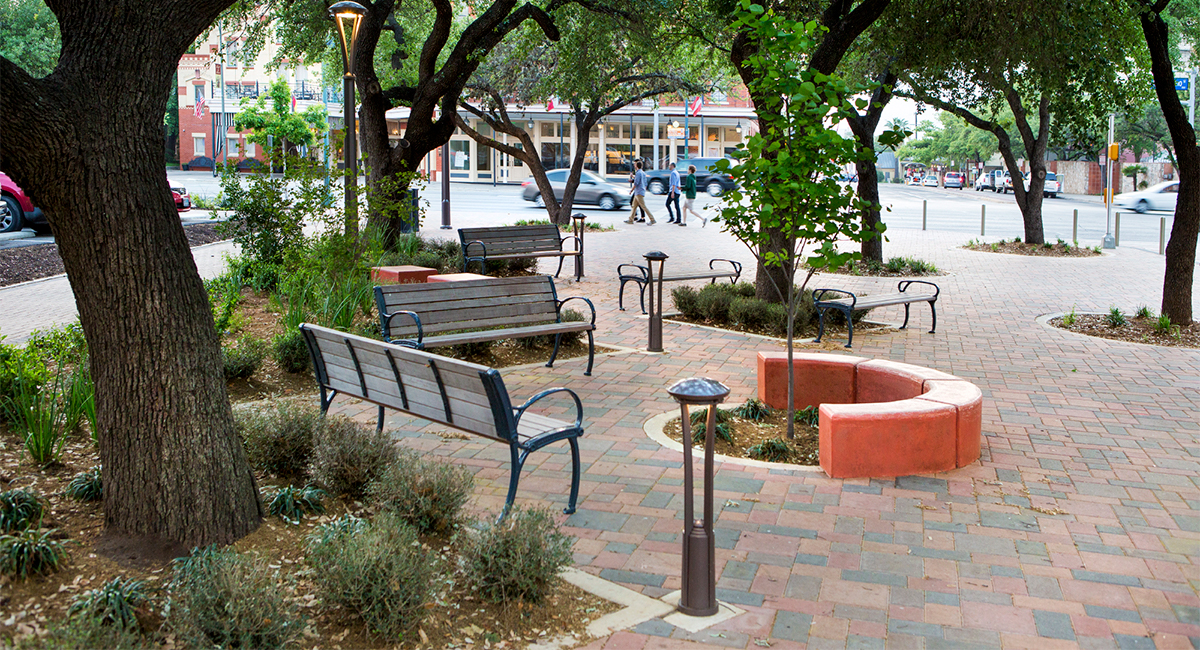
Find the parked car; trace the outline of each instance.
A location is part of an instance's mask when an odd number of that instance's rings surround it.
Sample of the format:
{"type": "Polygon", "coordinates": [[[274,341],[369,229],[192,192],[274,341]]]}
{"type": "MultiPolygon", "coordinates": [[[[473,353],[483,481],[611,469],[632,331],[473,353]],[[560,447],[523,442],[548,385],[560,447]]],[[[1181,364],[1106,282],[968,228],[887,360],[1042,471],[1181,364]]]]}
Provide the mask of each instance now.
{"type": "Polygon", "coordinates": [[[939,185],[938,179],[936,175],[928,175],[923,178],[921,182],[922,186],[931,187],[938,187],[939,185]]]}
{"type": "Polygon", "coordinates": [[[995,189],[993,172],[986,172],[979,175],[976,179],[974,185],[974,189],[977,191],[990,190],[994,191],[995,189]]]}
{"type": "Polygon", "coordinates": [[[1144,213],[1149,210],[1158,210],[1175,211],[1178,194],[1179,181],[1174,180],[1158,183],[1140,191],[1121,193],[1113,196],[1113,205],[1119,208],[1132,209],[1138,213],[1144,213]]]}
{"type": "MultiPolygon", "coordinates": [[[[717,174],[711,169],[720,158],[690,158],[677,161],[677,169],[682,177],[687,176],[687,169],[689,165],[695,165],[696,171],[697,189],[705,191],[711,196],[716,197],[729,190],[735,189],[737,185],[729,174],[717,174]]],[[[670,170],[666,168],[648,171],[647,188],[652,194],[665,194],[669,183],[670,170]]]]}
{"type": "Polygon", "coordinates": [[[1043,192],[1043,196],[1049,198],[1055,198],[1061,191],[1061,184],[1054,172],[1047,172],[1043,192]]]}
{"type": "Polygon", "coordinates": [[[998,191],[1005,193],[1012,191],[1012,180],[1009,172],[1005,171],[998,180],[997,185],[998,191]]]}
{"type": "Polygon", "coordinates": [[[948,188],[952,188],[963,189],[964,181],[965,183],[963,174],[956,172],[946,172],[943,177],[943,187],[948,188]]]}
{"type": "MultiPolygon", "coordinates": [[[[596,205],[605,210],[616,210],[628,203],[628,188],[614,185],[587,171],[582,171],[574,199],[575,203],[596,205]]],[[[562,201],[569,171],[565,169],[558,169],[547,172],[547,178],[555,194],[556,200],[562,201]]],[[[533,202],[537,207],[544,207],[545,203],[535,180],[531,178],[522,183],[522,199],[533,202]]]]}
{"type": "Polygon", "coordinates": [[[189,195],[184,187],[177,185],[172,185],[170,189],[178,212],[184,212],[189,211],[192,207],[192,203],[189,195]]]}
{"type": "Polygon", "coordinates": [[[917,186],[921,186],[921,177],[917,176],[909,176],[906,181],[906,185],[917,186]]]}
{"type": "Polygon", "coordinates": [[[15,184],[6,174],[0,172],[0,233],[20,231],[28,226],[39,233],[45,234],[50,232],[48,221],[40,208],[36,208],[20,187],[15,184]]]}

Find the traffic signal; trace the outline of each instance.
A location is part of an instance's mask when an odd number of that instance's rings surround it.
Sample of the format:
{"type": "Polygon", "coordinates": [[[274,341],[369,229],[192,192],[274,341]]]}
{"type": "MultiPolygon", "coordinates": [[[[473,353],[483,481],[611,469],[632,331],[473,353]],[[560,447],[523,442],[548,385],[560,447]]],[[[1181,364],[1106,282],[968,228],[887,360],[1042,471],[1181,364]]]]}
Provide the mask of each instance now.
{"type": "Polygon", "coordinates": [[[1118,159],[1119,151],[1119,145],[1116,143],[1110,143],[1108,146],[1108,159],[1114,161],[1118,159]]]}

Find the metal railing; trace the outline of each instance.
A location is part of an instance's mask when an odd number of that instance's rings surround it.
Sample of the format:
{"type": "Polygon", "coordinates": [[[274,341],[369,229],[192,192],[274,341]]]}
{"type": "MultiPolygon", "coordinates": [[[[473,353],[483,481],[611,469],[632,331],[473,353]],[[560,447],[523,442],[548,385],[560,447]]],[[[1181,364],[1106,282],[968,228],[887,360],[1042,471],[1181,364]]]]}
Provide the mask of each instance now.
{"type": "MultiPolygon", "coordinates": [[[[318,83],[310,81],[297,81],[290,84],[293,97],[299,101],[308,101],[332,103],[342,103],[342,90],[334,88],[322,88],[318,83]]],[[[245,98],[256,98],[269,92],[270,82],[234,82],[226,81],[225,86],[225,99],[230,100],[239,100],[245,98]]],[[[214,89],[214,82],[209,83],[210,98],[219,99],[221,95],[214,89]]]]}

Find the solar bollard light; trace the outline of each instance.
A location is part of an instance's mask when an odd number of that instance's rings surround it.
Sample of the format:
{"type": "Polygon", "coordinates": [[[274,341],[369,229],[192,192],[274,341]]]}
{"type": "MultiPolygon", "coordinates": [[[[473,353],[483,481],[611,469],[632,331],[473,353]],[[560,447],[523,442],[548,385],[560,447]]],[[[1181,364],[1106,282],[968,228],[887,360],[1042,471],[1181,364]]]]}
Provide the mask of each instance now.
{"type": "Polygon", "coordinates": [[[713,531],[713,451],[717,404],[723,402],[730,393],[730,389],[718,381],[707,378],[687,378],[676,383],[666,390],[681,406],[681,428],[684,452],[684,532],[682,554],[682,581],[678,610],[688,616],[710,616],[719,612],[715,593],[715,539],[713,531]],[[704,488],[703,519],[696,519],[694,508],[694,474],[692,458],[692,443],[688,405],[708,407],[704,449],[704,488]]]}
{"type": "Polygon", "coordinates": [[[664,263],[669,256],[660,251],[653,251],[643,255],[647,262],[649,297],[649,338],[647,351],[652,352],[662,352],[662,280],[664,263]],[[655,265],[656,261],[658,270],[657,305],[655,298],[656,294],[655,281],[655,265]]]}

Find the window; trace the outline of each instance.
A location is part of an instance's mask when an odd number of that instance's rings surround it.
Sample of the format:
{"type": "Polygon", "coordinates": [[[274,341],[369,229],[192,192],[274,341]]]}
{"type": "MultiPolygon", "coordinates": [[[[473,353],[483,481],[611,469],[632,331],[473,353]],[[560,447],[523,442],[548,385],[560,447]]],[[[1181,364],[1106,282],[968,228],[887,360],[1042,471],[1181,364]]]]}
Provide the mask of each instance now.
{"type": "Polygon", "coordinates": [[[607,173],[611,174],[622,173],[628,173],[632,171],[631,152],[630,144],[606,144],[607,156],[607,173]]]}
{"type": "Polygon", "coordinates": [[[478,120],[475,126],[475,130],[481,135],[487,137],[493,137],[493,132],[490,126],[486,121],[482,120],[478,120]]]}
{"type": "Polygon", "coordinates": [[[719,134],[719,127],[707,127],[707,141],[711,142],[715,142],[720,139],[719,134]]]}
{"type": "Polygon", "coordinates": [[[541,122],[541,137],[559,137],[559,124],[552,122],[541,122]]]}
{"type": "Polygon", "coordinates": [[[567,170],[557,170],[553,171],[547,172],[546,176],[548,181],[553,182],[565,182],[568,172],[567,170]]]}
{"type": "MultiPolygon", "coordinates": [[[[516,167],[523,167],[523,161],[519,158],[515,156],[509,156],[509,161],[511,166],[516,167]]],[[[519,142],[515,142],[510,145],[519,150],[523,150],[523,143],[519,142]]]]}
{"type": "Polygon", "coordinates": [[[476,143],[476,171],[491,171],[491,166],[492,148],[478,143],[476,143]]]}
{"type": "Polygon", "coordinates": [[[617,139],[628,136],[628,129],[618,124],[608,124],[606,127],[606,138],[610,138],[617,139]]]}
{"type": "Polygon", "coordinates": [[[584,155],[584,164],[582,168],[593,171],[599,171],[598,146],[595,142],[588,145],[584,155]]]}
{"type": "Polygon", "coordinates": [[[205,136],[202,134],[193,134],[193,157],[198,157],[205,156],[205,136]]]}
{"type": "Polygon", "coordinates": [[[729,127],[725,129],[725,142],[741,142],[742,138],[742,133],[738,132],[737,127],[729,127]]]}
{"type": "Polygon", "coordinates": [[[567,143],[560,144],[557,142],[543,142],[541,146],[541,151],[542,165],[547,169],[559,169],[568,167],[567,158],[567,153],[571,144],[567,143]]]}
{"type": "Polygon", "coordinates": [[[197,100],[201,99],[205,97],[205,89],[203,84],[194,84],[194,99],[197,100]]]}
{"type": "Polygon", "coordinates": [[[239,142],[238,138],[234,137],[228,137],[227,140],[227,155],[231,156],[235,156],[239,155],[239,142]]]}
{"type": "Polygon", "coordinates": [[[245,148],[245,156],[252,159],[255,155],[255,143],[247,141],[245,148]]]}
{"type": "MultiPolygon", "coordinates": [[[[638,154],[643,161],[645,170],[660,169],[664,167],[667,160],[665,154],[662,160],[655,162],[655,147],[652,145],[639,145],[638,154]]],[[[659,148],[664,154],[669,150],[664,146],[659,148]]]]}
{"type": "Polygon", "coordinates": [[[450,152],[451,170],[465,170],[469,169],[470,160],[469,153],[470,140],[450,140],[450,152]]]}

